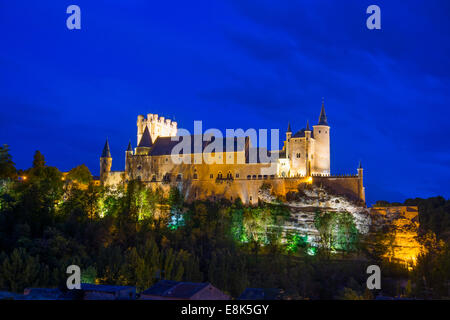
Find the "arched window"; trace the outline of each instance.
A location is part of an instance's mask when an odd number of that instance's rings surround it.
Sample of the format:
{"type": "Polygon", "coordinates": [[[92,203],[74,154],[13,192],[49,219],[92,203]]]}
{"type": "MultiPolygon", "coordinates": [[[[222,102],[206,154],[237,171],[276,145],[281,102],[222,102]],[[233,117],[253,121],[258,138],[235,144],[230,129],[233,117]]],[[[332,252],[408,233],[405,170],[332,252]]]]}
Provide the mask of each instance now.
{"type": "Polygon", "coordinates": [[[227,174],[227,179],[232,179],[233,177],[232,173],[229,171],[227,174]]]}
{"type": "Polygon", "coordinates": [[[218,179],[222,179],[222,172],[219,171],[218,175],[217,176],[218,179]]]}
{"type": "Polygon", "coordinates": [[[193,179],[198,179],[197,169],[195,167],[194,170],[193,179]]]}
{"type": "Polygon", "coordinates": [[[298,152],[296,155],[297,158],[300,158],[301,156],[300,152],[299,154],[298,152]]]}

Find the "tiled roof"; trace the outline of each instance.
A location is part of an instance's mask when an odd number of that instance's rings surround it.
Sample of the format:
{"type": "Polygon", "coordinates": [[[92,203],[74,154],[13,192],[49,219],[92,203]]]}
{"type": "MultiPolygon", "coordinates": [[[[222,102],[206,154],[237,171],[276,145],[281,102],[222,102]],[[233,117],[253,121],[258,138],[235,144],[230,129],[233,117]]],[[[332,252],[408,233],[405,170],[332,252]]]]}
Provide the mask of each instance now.
{"type": "MultiPolygon", "coordinates": [[[[190,136],[183,136],[177,141],[172,141],[172,137],[158,137],[148,155],[154,156],[163,155],[170,155],[175,145],[179,143],[183,143],[183,139],[190,139],[191,146],[190,150],[191,154],[197,153],[199,148],[202,151],[209,145],[215,141],[213,137],[210,141],[203,141],[202,136],[196,136],[192,135],[190,136]],[[197,139],[201,144],[200,148],[196,147],[197,139]]],[[[236,153],[236,151],[242,151],[245,149],[245,145],[248,143],[248,137],[245,137],[243,144],[239,142],[239,138],[235,137],[228,137],[226,138],[215,138],[216,140],[219,139],[222,143],[223,152],[227,151],[227,142],[233,144],[233,149],[236,153]]],[[[186,150],[183,151],[186,152],[186,150]]]]}
{"type": "Polygon", "coordinates": [[[176,298],[189,298],[201,290],[209,285],[209,283],[180,282],[168,280],[161,280],[150,288],[142,292],[142,294],[176,298]]]}
{"type": "Polygon", "coordinates": [[[82,283],[81,286],[81,290],[88,291],[106,292],[113,293],[127,289],[134,289],[134,287],[130,286],[125,286],[105,285],[96,285],[92,284],[82,283]]]}
{"type": "MultiPolygon", "coordinates": [[[[306,129],[304,128],[300,130],[293,135],[292,138],[296,138],[305,137],[305,133],[306,129]]],[[[313,132],[311,130],[311,138],[314,138],[313,132]]]]}
{"type": "Polygon", "coordinates": [[[282,293],[280,289],[271,288],[267,289],[259,288],[246,288],[243,293],[239,296],[238,300],[277,300],[281,298],[281,293],[282,293]]]}

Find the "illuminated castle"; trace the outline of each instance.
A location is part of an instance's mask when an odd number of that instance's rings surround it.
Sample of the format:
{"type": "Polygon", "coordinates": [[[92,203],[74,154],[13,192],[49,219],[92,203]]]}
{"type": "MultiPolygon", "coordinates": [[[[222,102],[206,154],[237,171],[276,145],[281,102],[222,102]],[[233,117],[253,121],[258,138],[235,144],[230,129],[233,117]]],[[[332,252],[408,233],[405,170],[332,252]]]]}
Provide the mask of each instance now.
{"type": "Polygon", "coordinates": [[[111,171],[112,159],[107,140],[100,161],[100,180],[105,185],[113,185],[126,182],[132,179],[139,179],[152,188],[159,187],[166,189],[175,185],[184,193],[186,200],[199,199],[215,199],[223,197],[233,200],[240,198],[244,203],[253,204],[258,202],[258,191],[264,183],[270,184],[274,193],[284,195],[290,191],[297,190],[298,184],[320,184],[360,202],[365,203],[363,180],[363,168],[359,167],[356,175],[332,176],[330,169],[330,130],[323,102],[318,122],[311,131],[308,121],[306,127],[293,134],[290,122],[282,150],[269,151],[252,146],[250,137],[217,137],[210,140],[195,136],[176,137],[178,131],[177,123],[154,114],[139,115],[137,121],[137,147],[133,150],[130,142],[125,153],[125,171],[111,171]],[[176,147],[185,138],[189,140],[187,153],[185,148],[181,156],[173,153],[176,147]],[[195,142],[198,137],[201,143],[195,142]],[[224,148],[212,147],[219,145],[224,148]]]}

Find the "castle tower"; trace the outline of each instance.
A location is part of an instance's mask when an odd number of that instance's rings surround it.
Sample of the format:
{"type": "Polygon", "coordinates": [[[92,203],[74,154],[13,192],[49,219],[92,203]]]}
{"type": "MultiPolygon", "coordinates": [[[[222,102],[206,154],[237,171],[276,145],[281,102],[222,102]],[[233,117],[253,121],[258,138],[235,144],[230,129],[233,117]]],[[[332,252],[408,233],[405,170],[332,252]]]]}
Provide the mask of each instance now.
{"type": "Polygon", "coordinates": [[[176,136],[177,132],[177,122],[173,121],[157,114],[153,114],[149,113],[145,119],[144,115],[139,115],[137,121],[137,145],[139,145],[144,134],[146,128],[148,128],[151,139],[150,140],[153,144],[159,136],[166,137],[172,136],[176,136]]]}
{"type": "Polygon", "coordinates": [[[292,135],[292,132],[290,122],[288,122],[288,128],[286,132],[286,142],[285,140],[284,144],[286,155],[286,157],[289,157],[290,152],[289,149],[289,142],[292,135]]]}
{"type": "Polygon", "coordinates": [[[100,158],[100,181],[103,183],[106,179],[111,171],[112,161],[108,139],[106,139],[102,154],[100,158]]]}
{"type": "Polygon", "coordinates": [[[131,142],[130,140],[127,149],[125,153],[126,153],[125,158],[125,171],[126,173],[130,172],[131,163],[131,159],[133,155],[133,151],[132,149],[131,142]]]}
{"type": "Polygon", "coordinates": [[[365,189],[363,183],[363,168],[360,160],[359,165],[357,170],[358,172],[358,179],[359,177],[358,184],[358,195],[361,200],[365,203],[365,189]]]}
{"type": "Polygon", "coordinates": [[[318,124],[313,127],[313,133],[315,141],[315,152],[313,161],[314,173],[329,175],[331,171],[330,170],[330,127],[328,124],[324,106],[324,102],[322,99],[322,105],[321,112],[319,118],[318,124]]]}
{"type": "Polygon", "coordinates": [[[138,115],[137,122],[137,145],[138,145],[140,141],[146,125],[146,123],[145,119],[143,115],[138,115]]]}
{"type": "Polygon", "coordinates": [[[290,122],[288,122],[288,128],[286,132],[286,141],[287,141],[291,138],[292,134],[292,132],[290,122]]]}
{"type": "Polygon", "coordinates": [[[311,144],[312,146],[311,137],[311,131],[309,127],[309,122],[307,119],[307,122],[305,130],[305,155],[306,153],[305,160],[306,176],[310,176],[311,174],[311,159],[312,151],[311,144]]]}

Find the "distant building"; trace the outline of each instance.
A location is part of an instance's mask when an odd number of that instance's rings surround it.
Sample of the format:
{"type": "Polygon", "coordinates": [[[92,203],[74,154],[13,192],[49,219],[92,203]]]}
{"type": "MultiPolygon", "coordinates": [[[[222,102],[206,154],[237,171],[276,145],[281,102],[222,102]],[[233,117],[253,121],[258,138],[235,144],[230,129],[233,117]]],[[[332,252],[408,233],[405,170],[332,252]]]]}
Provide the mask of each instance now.
{"type": "Polygon", "coordinates": [[[274,288],[246,288],[243,293],[239,296],[238,300],[282,300],[283,290],[274,288]]]}
{"type": "Polygon", "coordinates": [[[81,286],[81,290],[83,293],[83,299],[86,300],[132,300],[136,298],[136,288],[131,286],[125,286],[103,285],[98,285],[82,283],[81,286]]]}
{"type": "Polygon", "coordinates": [[[161,280],[153,286],[141,293],[140,298],[144,300],[228,300],[231,298],[209,283],[204,283],[182,282],[166,280],[161,280]]]}

